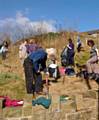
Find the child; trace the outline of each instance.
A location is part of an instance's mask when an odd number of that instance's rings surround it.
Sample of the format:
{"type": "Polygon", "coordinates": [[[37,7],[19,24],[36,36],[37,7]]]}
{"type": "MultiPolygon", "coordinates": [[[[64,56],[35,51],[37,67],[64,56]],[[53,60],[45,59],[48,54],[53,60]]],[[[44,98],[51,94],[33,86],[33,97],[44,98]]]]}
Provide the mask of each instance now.
{"type": "Polygon", "coordinates": [[[53,50],[51,47],[48,51],[47,49],[48,57],[47,63],[48,69],[47,69],[49,73],[49,76],[56,79],[54,80],[57,80],[60,76],[59,69],[57,64],[56,55],[56,51],[53,47],[53,50]]]}

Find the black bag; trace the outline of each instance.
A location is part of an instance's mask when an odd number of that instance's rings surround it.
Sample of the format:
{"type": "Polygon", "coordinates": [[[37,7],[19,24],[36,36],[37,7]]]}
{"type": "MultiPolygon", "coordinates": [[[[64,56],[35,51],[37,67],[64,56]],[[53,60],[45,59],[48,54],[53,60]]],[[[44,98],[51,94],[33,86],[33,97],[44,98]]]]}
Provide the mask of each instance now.
{"type": "Polygon", "coordinates": [[[66,68],[66,69],[65,73],[69,76],[75,75],[75,71],[74,68],[66,68]]]}

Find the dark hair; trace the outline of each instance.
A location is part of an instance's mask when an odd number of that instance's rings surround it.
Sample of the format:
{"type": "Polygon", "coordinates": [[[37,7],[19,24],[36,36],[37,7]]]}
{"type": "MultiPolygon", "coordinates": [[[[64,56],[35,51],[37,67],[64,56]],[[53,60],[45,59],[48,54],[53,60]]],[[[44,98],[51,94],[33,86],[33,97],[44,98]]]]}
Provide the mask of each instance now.
{"type": "Polygon", "coordinates": [[[72,42],[72,39],[70,38],[67,40],[70,42],[72,42]]]}
{"type": "Polygon", "coordinates": [[[7,48],[8,48],[8,42],[6,41],[4,41],[3,45],[7,48]]]}
{"type": "Polygon", "coordinates": [[[23,43],[24,42],[26,41],[28,44],[29,40],[27,39],[23,39],[23,43]]]}
{"type": "Polygon", "coordinates": [[[88,40],[87,43],[87,45],[91,45],[90,44],[93,46],[95,44],[93,40],[88,40]]]}

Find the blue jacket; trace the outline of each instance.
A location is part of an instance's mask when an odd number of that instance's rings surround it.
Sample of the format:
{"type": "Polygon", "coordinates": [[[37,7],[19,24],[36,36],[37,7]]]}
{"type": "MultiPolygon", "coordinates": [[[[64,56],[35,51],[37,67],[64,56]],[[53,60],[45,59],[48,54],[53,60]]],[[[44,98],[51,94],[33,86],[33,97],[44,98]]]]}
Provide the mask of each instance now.
{"type": "Polygon", "coordinates": [[[39,70],[44,70],[46,67],[47,53],[42,49],[38,49],[37,51],[33,52],[29,55],[29,59],[31,59],[33,63],[33,67],[36,72],[39,70]]]}

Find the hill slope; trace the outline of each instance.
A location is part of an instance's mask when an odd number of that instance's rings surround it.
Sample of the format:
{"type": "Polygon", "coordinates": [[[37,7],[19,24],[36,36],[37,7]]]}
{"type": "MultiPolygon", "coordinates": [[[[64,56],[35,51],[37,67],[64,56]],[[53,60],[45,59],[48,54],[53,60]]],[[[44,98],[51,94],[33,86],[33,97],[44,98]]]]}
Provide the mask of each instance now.
{"type": "MultiPolygon", "coordinates": [[[[26,102],[27,103],[31,104],[32,97],[31,95],[27,95],[26,93],[25,86],[24,73],[22,64],[20,62],[18,55],[18,50],[20,43],[16,43],[16,44],[10,46],[8,56],[9,57],[5,60],[4,61],[0,60],[0,95],[9,96],[14,99],[16,98],[19,99],[24,99],[26,102]]],[[[67,76],[65,76],[65,81],[63,84],[63,77],[60,78],[57,83],[54,83],[52,80],[50,83],[49,90],[51,95],[52,95],[53,100],[52,107],[53,105],[53,110],[56,110],[59,103],[58,104],[59,96],[63,95],[76,96],[83,96],[83,102],[79,101],[81,102],[81,109],[79,105],[79,110],[82,109],[86,109],[90,107],[91,105],[93,108],[93,102],[95,107],[96,102],[96,98],[94,99],[93,97],[86,99],[84,97],[88,91],[88,89],[85,81],[80,78],[78,78],[75,76],[71,77],[67,76]]],[[[60,54],[62,50],[67,42],[67,40],[71,35],[73,39],[75,44],[76,44],[76,40],[77,34],[69,33],[65,33],[65,37],[64,38],[63,34],[55,34],[40,36],[36,37],[35,39],[39,40],[40,43],[41,41],[42,46],[47,47],[55,47],[57,50],[57,56],[59,65],[60,67],[60,54]],[[61,39],[61,43],[60,45],[60,41],[61,39]]],[[[88,58],[88,49],[86,45],[84,49],[85,51],[80,54],[76,53],[76,62],[85,63],[85,62],[88,58]]],[[[96,91],[98,88],[97,83],[96,85],[95,81],[90,81],[91,86],[93,91],[96,91]]],[[[8,112],[9,110],[5,110],[5,116],[13,116],[13,110],[11,110],[8,112]]],[[[80,37],[85,45],[85,36],[80,37]]],[[[66,109],[64,108],[68,113],[72,111],[72,108],[68,109],[70,108],[66,109]]],[[[30,105],[28,109],[28,106],[26,107],[28,112],[31,109],[30,105]]],[[[30,115],[28,113],[26,114],[30,115]]],[[[14,114],[15,116],[15,113],[14,114]]]]}

